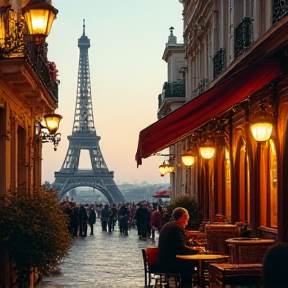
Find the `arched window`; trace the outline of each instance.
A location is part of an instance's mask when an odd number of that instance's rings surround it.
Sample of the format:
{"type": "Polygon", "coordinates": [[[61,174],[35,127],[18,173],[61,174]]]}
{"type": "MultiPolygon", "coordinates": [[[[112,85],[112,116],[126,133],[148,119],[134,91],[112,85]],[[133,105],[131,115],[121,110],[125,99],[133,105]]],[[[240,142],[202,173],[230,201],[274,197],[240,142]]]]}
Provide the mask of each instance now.
{"type": "Polygon", "coordinates": [[[268,222],[270,227],[276,228],[278,226],[277,217],[278,212],[277,207],[278,200],[277,193],[277,157],[276,150],[274,142],[270,139],[269,160],[269,188],[270,188],[268,201],[269,205],[270,214],[268,218],[269,220],[268,222]]]}
{"type": "Polygon", "coordinates": [[[228,221],[232,220],[231,219],[231,173],[230,156],[229,152],[227,148],[225,148],[225,162],[224,167],[225,181],[225,185],[224,190],[225,188],[225,216],[228,221]]]}
{"type": "Polygon", "coordinates": [[[260,164],[260,217],[260,225],[263,226],[275,228],[277,227],[277,156],[274,142],[270,139],[265,145],[262,149],[261,153],[260,164]]]}
{"type": "Polygon", "coordinates": [[[236,221],[246,221],[250,222],[250,160],[247,151],[246,147],[246,143],[242,137],[238,144],[237,156],[236,161],[237,169],[235,181],[236,181],[236,187],[237,191],[236,198],[236,206],[237,204],[236,211],[237,211],[236,216],[237,217],[236,221]]]}

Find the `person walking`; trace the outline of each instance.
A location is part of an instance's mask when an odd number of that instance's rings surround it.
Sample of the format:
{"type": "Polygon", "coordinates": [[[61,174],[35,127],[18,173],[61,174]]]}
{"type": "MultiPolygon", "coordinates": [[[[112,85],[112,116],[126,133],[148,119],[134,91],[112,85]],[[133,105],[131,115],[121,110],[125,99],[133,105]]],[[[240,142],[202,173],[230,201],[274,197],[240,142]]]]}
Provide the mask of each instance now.
{"type": "Polygon", "coordinates": [[[102,204],[96,204],[96,209],[97,217],[100,221],[101,216],[102,204]]]}
{"type": "Polygon", "coordinates": [[[88,223],[90,227],[90,234],[91,236],[94,235],[94,225],[96,222],[96,213],[94,209],[94,207],[90,207],[90,211],[88,219],[88,223]]]}
{"type": "Polygon", "coordinates": [[[101,211],[101,219],[102,231],[107,231],[107,227],[108,223],[111,213],[110,208],[109,210],[109,205],[107,204],[106,203],[104,207],[101,211]]]}
{"type": "Polygon", "coordinates": [[[157,205],[156,208],[156,210],[152,212],[151,217],[151,230],[152,228],[151,236],[154,241],[155,239],[155,231],[158,231],[160,234],[160,231],[162,227],[163,211],[161,206],[159,205],[157,205]]]}
{"type": "Polygon", "coordinates": [[[146,204],[142,203],[140,203],[140,205],[137,209],[135,213],[134,218],[136,221],[138,231],[138,235],[140,240],[147,240],[147,232],[149,225],[150,219],[150,214],[146,206],[146,204]]]}
{"type": "Polygon", "coordinates": [[[126,235],[124,236],[128,236],[128,228],[129,212],[128,203],[123,203],[120,208],[119,211],[119,220],[120,224],[119,225],[120,229],[120,233],[126,235]]]}
{"type": "Polygon", "coordinates": [[[75,205],[73,208],[72,215],[73,213],[72,218],[73,234],[74,238],[76,236],[78,236],[79,222],[80,224],[79,217],[79,206],[80,205],[76,204],[75,205]]]}
{"type": "Polygon", "coordinates": [[[87,226],[88,218],[87,211],[84,206],[85,205],[81,204],[79,210],[79,235],[82,237],[86,237],[87,235],[87,226]]]}
{"type": "Polygon", "coordinates": [[[117,211],[116,204],[112,204],[112,206],[110,208],[110,214],[108,222],[108,229],[109,233],[110,233],[115,230],[114,229],[116,223],[117,215],[117,211]]]}
{"type": "Polygon", "coordinates": [[[129,211],[128,229],[134,228],[136,227],[134,219],[134,217],[136,210],[136,204],[132,203],[130,206],[129,211]]]}

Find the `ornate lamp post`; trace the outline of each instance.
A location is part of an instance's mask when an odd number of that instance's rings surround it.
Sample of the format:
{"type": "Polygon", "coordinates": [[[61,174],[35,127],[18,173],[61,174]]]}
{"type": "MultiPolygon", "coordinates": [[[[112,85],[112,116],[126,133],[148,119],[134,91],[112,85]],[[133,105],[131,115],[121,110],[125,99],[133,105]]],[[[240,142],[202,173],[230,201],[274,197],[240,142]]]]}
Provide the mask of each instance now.
{"type": "Polygon", "coordinates": [[[52,113],[53,114],[47,114],[43,116],[46,126],[46,127],[51,134],[55,134],[57,131],[59,127],[60,122],[62,118],[62,116],[61,115],[52,113]]]}
{"type": "Polygon", "coordinates": [[[39,122],[36,123],[36,129],[37,127],[36,134],[36,138],[37,140],[42,142],[43,143],[52,142],[54,146],[54,151],[56,151],[58,145],[61,140],[61,133],[56,133],[59,127],[59,124],[62,118],[62,116],[58,114],[52,114],[47,114],[43,116],[46,127],[39,122]]]}

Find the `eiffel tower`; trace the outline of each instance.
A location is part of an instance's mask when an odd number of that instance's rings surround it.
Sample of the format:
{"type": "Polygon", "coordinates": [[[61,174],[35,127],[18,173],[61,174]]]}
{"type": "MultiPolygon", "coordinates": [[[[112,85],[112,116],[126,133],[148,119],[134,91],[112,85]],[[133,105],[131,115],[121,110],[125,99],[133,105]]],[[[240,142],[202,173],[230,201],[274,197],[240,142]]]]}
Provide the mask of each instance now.
{"type": "Polygon", "coordinates": [[[83,34],[78,40],[78,45],[80,52],[78,71],[77,94],[72,135],[68,136],[69,146],[65,159],[59,172],[55,172],[55,181],[53,185],[61,199],[69,190],[79,187],[87,186],[99,190],[107,199],[110,204],[125,201],[124,197],[114,182],[114,171],[109,171],[105,162],[99,146],[100,136],[97,136],[94,122],[92,104],[88,51],[90,44],[90,40],[85,34],[85,20],[83,20],[83,34]],[[80,150],[88,150],[90,155],[92,170],[83,170],[79,169],[80,150]]]}

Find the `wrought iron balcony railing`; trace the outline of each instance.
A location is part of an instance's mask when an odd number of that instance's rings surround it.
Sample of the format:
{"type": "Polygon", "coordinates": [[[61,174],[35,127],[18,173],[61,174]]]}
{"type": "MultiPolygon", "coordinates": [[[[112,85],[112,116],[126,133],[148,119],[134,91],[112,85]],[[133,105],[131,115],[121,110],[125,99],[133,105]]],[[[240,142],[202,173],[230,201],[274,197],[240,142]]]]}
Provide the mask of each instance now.
{"type": "Polygon", "coordinates": [[[25,31],[26,27],[23,19],[19,13],[11,9],[9,5],[4,7],[0,7],[0,60],[18,58],[16,59],[23,58],[26,62],[38,76],[42,83],[58,103],[58,87],[59,81],[55,77],[55,71],[51,71],[51,67],[55,70],[47,58],[47,45],[46,43],[42,46],[37,45],[27,37],[25,37],[25,31]]]}
{"type": "Polygon", "coordinates": [[[218,77],[221,73],[223,71],[226,69],[226,54],[224,49],[222,47],[215,55],[212,59],[213,59],[213,75],[214,79],[218,77]]]}
{"type": "Polygon", "coordinates": [[[158,109],[159,109],[166,98],[176,98],[185,97],[185,81],[183,80],[176,82],[166,82],[163,84],[163,88],[162,92],[163,93],[158,96],[158,109]]]}
{"type": "Polygon", "coordinates": [[[273,3],[273,24],[283,17],[288,11],[288,1],[286,0],[285,1],[281,0],[274,0],[273,3]]]}
{"type": "Polygon", "coordinates": [[[245,52],[247,49],[252,43],[252,22],[250,18],[249,17],[245,17],[241,22],[237,28],[235,30],[235,45],[234,54],[235,58],[236,58],[245,52]]]}
{"type": "Polygon", "coordinates": [[[203,93],[207,90],[209,82],[209,79],[202,79],[204,80],[200,80],[200,81],[197,88],[196,89],[191,92],[193,92],[193,96],[201,95],[203,93]]]}

